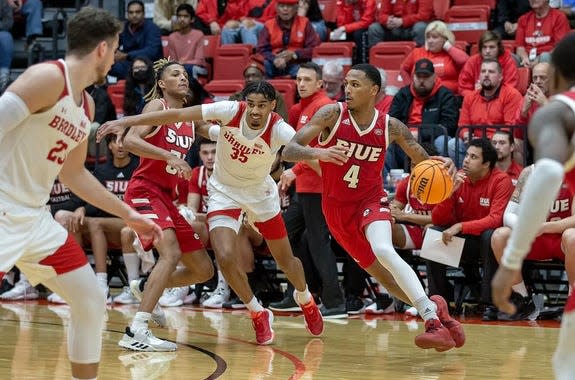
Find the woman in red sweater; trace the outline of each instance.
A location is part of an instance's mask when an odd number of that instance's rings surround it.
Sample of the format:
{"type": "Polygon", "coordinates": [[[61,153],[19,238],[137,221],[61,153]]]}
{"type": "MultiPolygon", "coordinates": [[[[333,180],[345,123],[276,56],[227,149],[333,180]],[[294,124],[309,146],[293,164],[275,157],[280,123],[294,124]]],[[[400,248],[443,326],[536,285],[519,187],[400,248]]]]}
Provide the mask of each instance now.
{"type": "Polygon", "coordinates": [[[458,93],[458,77],[460,71],[469,57],[464,51],[454,46],[455,42],[455,38],[452,32],[448,30],[447,25],[441,21],[433,21],[427,27],[425,31],[425,43],[424,47],[416,48],[406,57],[401,66],[402,76],[408,85],[411,81],[412,73],[415,63],[422,58],[426,58],[433,62],[436,75],[441,79],[443,85],[455,93],[458,93]]]}

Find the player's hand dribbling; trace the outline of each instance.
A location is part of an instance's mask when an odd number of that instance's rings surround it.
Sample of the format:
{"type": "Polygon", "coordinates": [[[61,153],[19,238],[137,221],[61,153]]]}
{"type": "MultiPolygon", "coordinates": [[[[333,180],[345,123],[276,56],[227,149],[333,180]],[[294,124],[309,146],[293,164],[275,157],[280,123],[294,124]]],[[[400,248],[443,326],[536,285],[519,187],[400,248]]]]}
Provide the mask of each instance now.
{"type": "Polygon", "coordinates": [[[514,304],[510,302],[510,298],[512,291],[512,287],[517,281],[520,271],[507,268],[503,265],[500,265],[491,283],[492,289],[492,296],[494,305],[501,311],[511,315],[515,314],[516,308],[514,304]]]}
{"type": "Polygon", "coordinates": [[[126,224],[136,232],[140,236],[142,240],[152,240],[154,244],[156,244],[163,239],[163,232],[160,227],[151,220],[133,210],[131,210],[129,214],[125,219],[126,224]]]}
{"type": "Polygon", "coordinates": [[[123,146],[122,141],[128,127],[123,124],[121,119],[117,120],[113,120],[106,122],[99,127],[96,136],[96,140],[99,144],[99,142],[103,141],[104,137],[109,134],[113,134],[117,135],[116,142],[119,146],[123,146]]]}
{"type": "Polygon", "coordinates": [[[452,159],[448,157],[438,156],[432,156],[428,159],[436,160],[440,161],[444,163],[443,167],[452,178],[454,177],[457,171],[457,169],[452,159]]]}
{"type": "Polygon", "coordinates": [[[332,146],[326,149],[318,148],[319,152],[317,159],[321,161],[328,162],[335,164],[340,166],[344,164],[348,161],[349,157],[347,156],[348,148],[340,146],[332,146]]]}
{"type": "Polygon", "coordinates": [[[169,165],[175,171],[178,176],[187,180],[191,179],[191,174],[192,170],[188,163],[184,160],[175,156],[171,156],[173,157],[167,160],[168,167],[169,165]]]}

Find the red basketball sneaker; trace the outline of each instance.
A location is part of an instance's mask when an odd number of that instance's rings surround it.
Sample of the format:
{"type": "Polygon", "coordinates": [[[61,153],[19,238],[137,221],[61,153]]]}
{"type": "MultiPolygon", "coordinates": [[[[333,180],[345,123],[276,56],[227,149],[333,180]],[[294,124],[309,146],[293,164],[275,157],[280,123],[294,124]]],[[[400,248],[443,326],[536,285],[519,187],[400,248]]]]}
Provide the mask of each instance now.
{"type": "MultiPolygon", "coordinates": [[[[311,301],[306,304],[302,305],[298,303],[301,308],[303,312],[306,328],[308,332],[312,335],[316,336],[320,336],[323,331],[323,320],[322,315],[312,296],[311,301]]],[[[297,303],[297,297],[295,297],[295,291],[294,293],[294,297],[297,303]]]]}
{"type": "Polygon", "coordinates": [[[273,322],[274,317],[272,312],[265,308],[262,312],[251,312],[252,324],[256,334],[256,340],[259,345],[268,345],[272,343],[275,335],[273,330],[271,326],[273,322]]]}
{"type": "Polygon", "coordinates": [[[415,337],[415,344],[419,347],[425,349],[433,348],[440,352],[448,350],[455,347],[455,343],[447,328],[442,325],[438,319],[430,319],[425,322],[425,332],[415,337]]]}
{"type": "Polygon", "coordinates": [[[454,341],[457,348],[462,347],[465,343],[465,334],[462,326],[459,322],[452,318],[449,314],[448,306],[446,300],[442,296],[438,295],[434,295],[429,298],[437,305],[437,309],[436,313],[441,323],[449,330],[450,334],[454,341]]]}

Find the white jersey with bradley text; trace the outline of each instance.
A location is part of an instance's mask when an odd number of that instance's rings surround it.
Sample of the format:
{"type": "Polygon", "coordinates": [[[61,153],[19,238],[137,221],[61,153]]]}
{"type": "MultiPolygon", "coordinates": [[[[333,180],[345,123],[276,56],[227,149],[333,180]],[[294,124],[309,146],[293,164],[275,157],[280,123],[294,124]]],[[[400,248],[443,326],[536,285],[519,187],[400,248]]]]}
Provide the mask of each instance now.
{"type": "Polygon", "coordinates": [[[77,105],[74,100],[67,67],[63,60],[49,62],[58,66],[64,75],[65,81],[65,86],[58,101],[48,110],[30,115],[19,125],[0,136],[0,200],[33,208],[43,207],[48,202],[53,184],[69,152],[82,142],[87,136],[90,125],[88,99],[87,92],[82,92],[82,105],[77,105]]]}
{"type": "Polygon", "coordinates": [[[254,130],[248,127],[246,119],[247,106],[245,102],[224,101],[215,103],[202,105],[203,120],[216,120],[221,122],[217,143],[216,159],[212,176],[218,182],[228,186],[245,187],[262,184],[269,175],[271,167],[280,148],[289,142],[295,133],[294,129],[277,114],[273,112],[269,115],[264,127],[259,130],[254,130]]]}

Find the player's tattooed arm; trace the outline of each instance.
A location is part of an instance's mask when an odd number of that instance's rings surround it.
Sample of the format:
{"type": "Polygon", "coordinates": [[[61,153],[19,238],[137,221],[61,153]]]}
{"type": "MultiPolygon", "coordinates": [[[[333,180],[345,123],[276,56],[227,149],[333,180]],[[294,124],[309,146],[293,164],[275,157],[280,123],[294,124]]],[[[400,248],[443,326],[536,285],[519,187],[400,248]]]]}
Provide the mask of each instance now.
{"type": "Polygon", "coordinates": [[[286,161],[298,161],[305,160],[322,159],[321,154],[325,149],[308,147],[308,144],[315,138],[323,133],[329,134],[340,116],[340,107],[336,104],[328,104],[318,110],[307,124],[296,133],[292,139],[286,146],[283,151],[283,159],[286,161]]]}
{"type": "Polygon", "coordinates": [[[390,117],[388,126],[389,142],[394,142],[400,146],[411,159],[413,163],[417,164],[418,163],[429,158],[429,156],[425,150],[419,145],[407,126],[396,118],[390,117]]]}
{"type": "Polygon", "coordinates": [[[523,190],[526,182],[528,178],[532,171],[533,167],[532,165],[529,166],[523,169],[518,179],[513,193],[511,199],[511,201],[516,202],[514,203],[519,203],[520,197],[523,190]]]}

